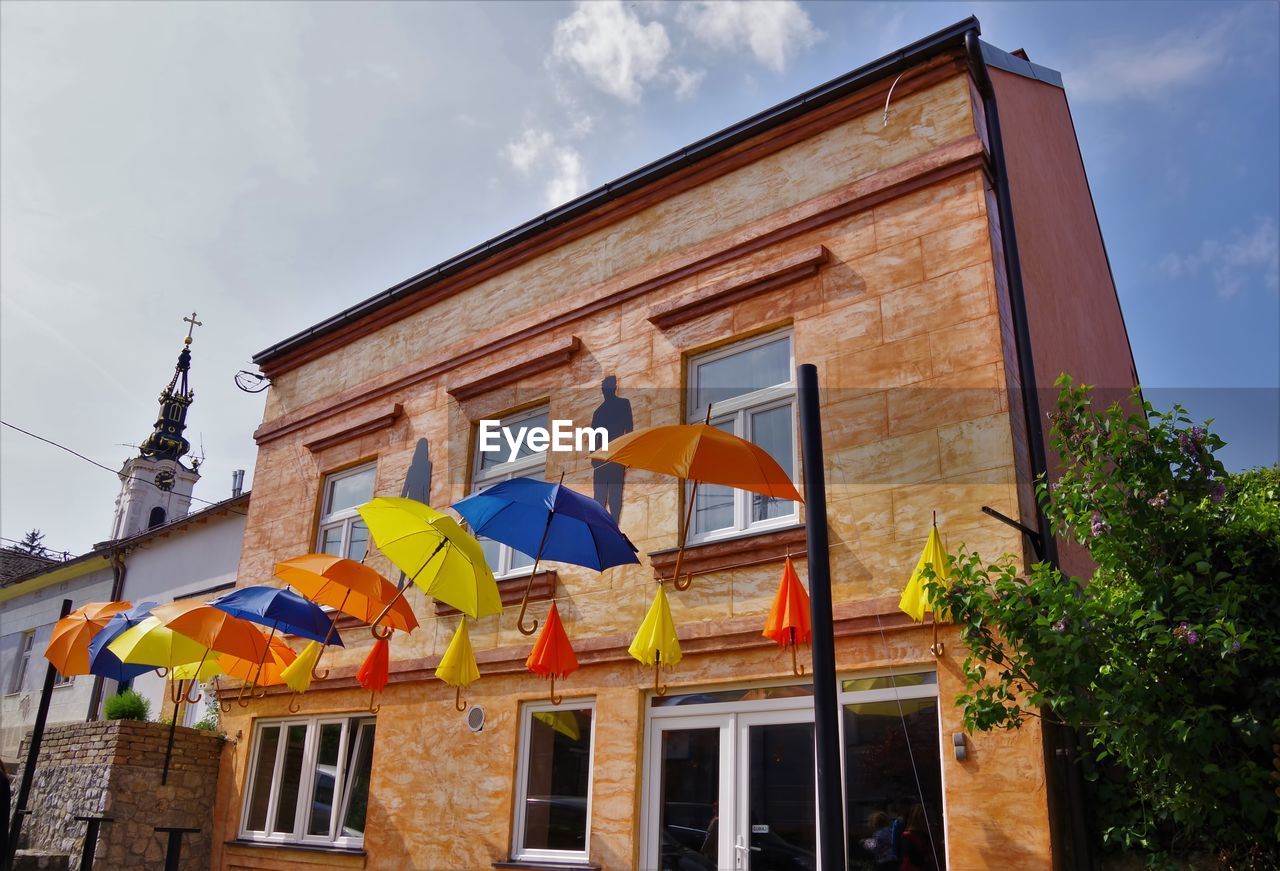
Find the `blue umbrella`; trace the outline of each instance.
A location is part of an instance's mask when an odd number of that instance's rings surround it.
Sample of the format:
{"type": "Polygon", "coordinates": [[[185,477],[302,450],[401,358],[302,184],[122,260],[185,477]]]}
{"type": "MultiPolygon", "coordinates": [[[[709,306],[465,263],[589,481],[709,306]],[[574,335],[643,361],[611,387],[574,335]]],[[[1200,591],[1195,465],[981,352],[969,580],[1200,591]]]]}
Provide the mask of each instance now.
{"type": "Polygon", "coordinates": [[[128,610],[114,615],[106,625],[91,641],[88,649],[90,666],[89,673],[123,683],[153,670],[154,666],[148,665],[124,663],[107,647],[113,640],[125,631],[146,619],[150,614],[151,608],[159,604],[154,602],[143,602],[128,610]]]}
{"type": "Polygon", "coordinates": [[[234,616],[269,627],[274,631],[295,635],[322,643],[344,646],[340,637],[334,630],[333,621],[318,605],[285,588],[258,585],[240,588],[211,600],[209,604],[234,616]]]}
{"type": "Polygon", "coordinates": [[[522,634],[531,635],[538,628],[537,620],[527,629],[523,622],[533,576],[541,559],[578,565],[600,571],[618,565],[638,563],[637,549],[620,530],[608,512],[595,500],[565,486],[527,478],[512,478],[494,485],[453,504],[453,508],[467,521],[473,533],[493,539],[533,557],[535,561],[521,606],[518,628],[522,634]]]}

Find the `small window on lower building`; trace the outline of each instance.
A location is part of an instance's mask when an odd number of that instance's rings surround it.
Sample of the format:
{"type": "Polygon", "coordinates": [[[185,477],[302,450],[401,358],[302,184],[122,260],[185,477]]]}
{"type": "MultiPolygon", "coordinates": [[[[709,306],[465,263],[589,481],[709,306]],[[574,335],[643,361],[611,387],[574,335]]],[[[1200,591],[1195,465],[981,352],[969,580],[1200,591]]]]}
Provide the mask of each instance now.
{"type": "Polygon", "coordinates": [[[375,726],[372,717],[317,717],[255,723],[240,830],[241,838],[282,843],[306,843],[356,848],[363,845],[375,726]]]}
{"type": "Polygon", "coordinates": [[[556,706],[546,703],[530,704],[523,707],[518,761],[513,852],[516,860],[586,861],[588,855],[590,826],[594,701],[556,706]]]}

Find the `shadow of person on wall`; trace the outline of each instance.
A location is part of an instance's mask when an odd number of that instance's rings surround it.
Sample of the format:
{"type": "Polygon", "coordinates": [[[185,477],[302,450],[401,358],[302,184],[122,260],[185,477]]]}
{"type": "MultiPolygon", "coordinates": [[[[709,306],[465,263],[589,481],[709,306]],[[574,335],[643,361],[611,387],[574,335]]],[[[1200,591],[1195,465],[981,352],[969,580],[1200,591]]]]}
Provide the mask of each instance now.
{"type": "MultiPolygon", "coordinates": [[[[429,443],[425,437],[418,440],[402,488],[401,497],[415,500],[429,505],[433,466],[429,456],[429,443]]],[[[398,583],[398,588],[403,588],[408,579],[405,573],[401,571],[398,583]]]]}
{"type": "MultiPolygon", "coordinates": [[[[610,440],[632,431],[633,427],[632,409],[630,400],[617,396],[617,378],[610,374],[601,381],[601,389],[604,399],[594,410],[591,422],[592,428],[604,428],[610,440]]],[[[625,468],[615,463],[593,460],[594,499],[608,511],[615,523],[619,522],[625,482],[625,468]]]]}

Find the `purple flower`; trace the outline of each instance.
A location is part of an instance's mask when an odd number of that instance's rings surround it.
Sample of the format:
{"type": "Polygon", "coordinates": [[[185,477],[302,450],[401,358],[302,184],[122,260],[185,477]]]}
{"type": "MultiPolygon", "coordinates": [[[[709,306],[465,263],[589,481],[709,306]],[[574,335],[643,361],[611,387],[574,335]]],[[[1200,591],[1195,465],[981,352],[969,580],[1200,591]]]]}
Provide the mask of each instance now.
{"type": "Polygon", "coordinates": [[[1068,617],[1064,616],[1052,625],[1053,631],[1060,633],[1064,632],[1067,628],[1070,622],[1068,617]]]}
{"type": "Polygon", "coordinates": [[[1186,634],[1186,643],[1191,646],[1197,645],[1200,639],[1198,634],[1193,629],[1186,634]]]}
{"type": "Polygon", "coordinates": [[[1234,655],[1238,654],[1242,647],[1241,642],[1236,640],[1231,643],[1229,650],[1229,655],[1234,655]]]}
{"type": "Polygon", "coordinates": [[[1110,524],[1103,519],[1100,512],[1095,511],[1092,516],[1091,521],[1091,534],[1095,537],[1108,533],[1111,529],[1110,524]]]}
{"type": "Polygon", "coordinates": [[[1154,497],[1148,501],[1148,504],[1153,507],[1158,509],[1162,509],[1168,506],[1169,500],[1169,494],[1167,489],[1161,491],[1154,497]]]}
{"type": "Polygon", "coordinates": [[[1210,500],[1215,503],[1220,503],[1225,496],[1226,490],[1225,485],[1220,481],[1215,481],[1210,491],[1209,496],[1210,500]]]}

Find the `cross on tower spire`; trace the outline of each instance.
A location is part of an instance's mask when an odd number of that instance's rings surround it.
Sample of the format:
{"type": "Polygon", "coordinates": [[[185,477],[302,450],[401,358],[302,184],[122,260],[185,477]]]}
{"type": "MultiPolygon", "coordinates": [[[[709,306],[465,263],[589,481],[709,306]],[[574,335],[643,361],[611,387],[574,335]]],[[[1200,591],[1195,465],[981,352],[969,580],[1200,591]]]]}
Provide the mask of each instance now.
{"type": "Polygon", "coordinates": [[[184,341],[184,344],[190,345],[192,341],[192,334],[195,327],[204,325],[200,321],[196,320],[197,313],[194,310],[190,318],[184,318],[181,320],[190,324],[188,331],[188,334],[184,341]]]}
{"type": "Polygon", "coordinates": [[[192,335],[195,326],[203,326],[193,311],[191,318],[181,319],[190,325],[172,377],[160,397],[160,413],[152,432],[140,447],[140,455],[154,459],[178,460],[190,450],[189,442],[182,436],[186,423],[186,413],[194,398],[194,393],[188,385],[188,372],[190,368],[192,335]]]}

